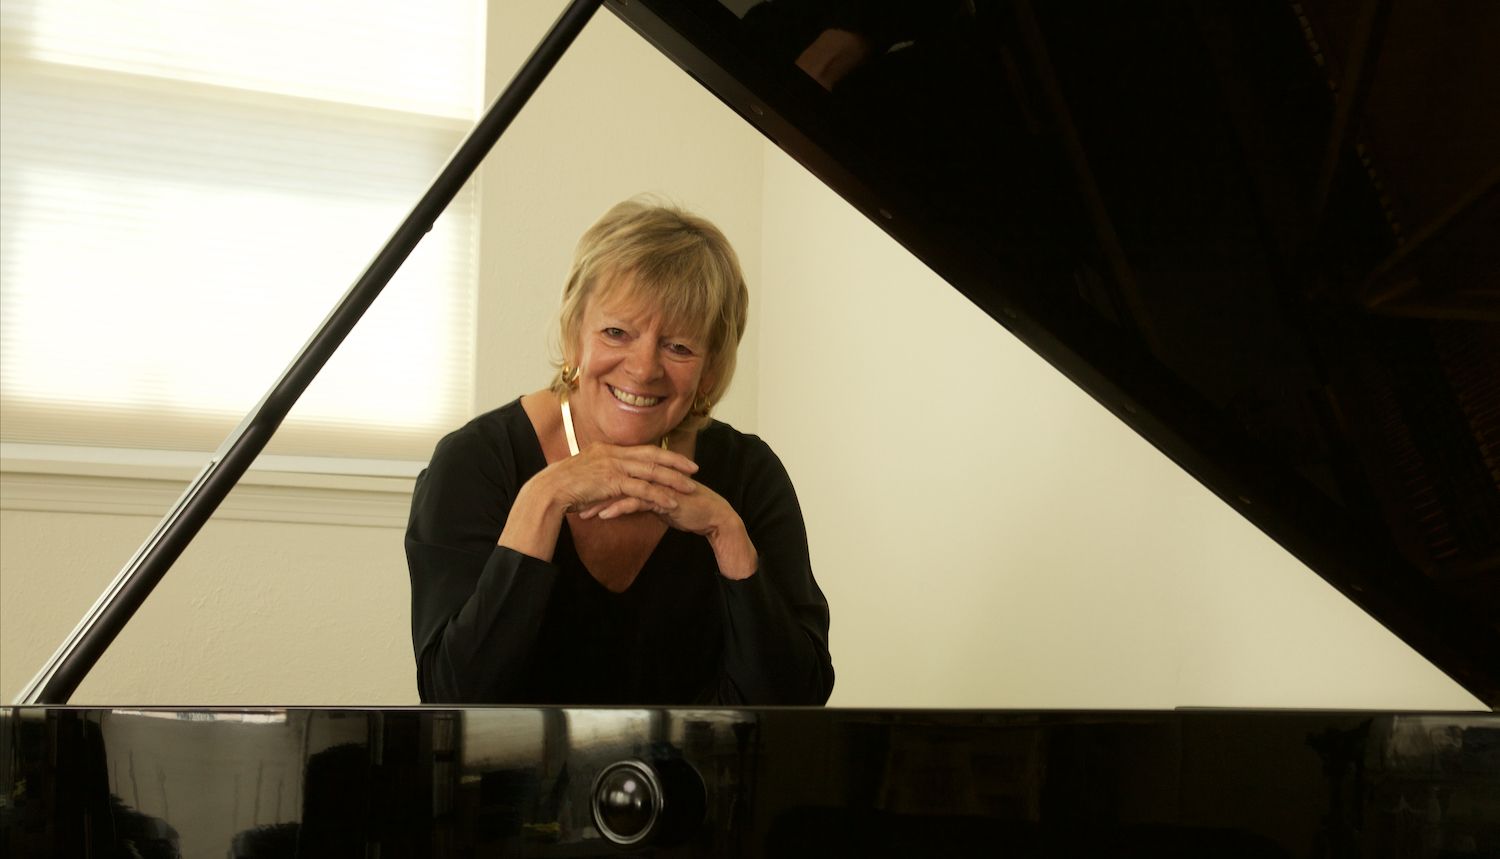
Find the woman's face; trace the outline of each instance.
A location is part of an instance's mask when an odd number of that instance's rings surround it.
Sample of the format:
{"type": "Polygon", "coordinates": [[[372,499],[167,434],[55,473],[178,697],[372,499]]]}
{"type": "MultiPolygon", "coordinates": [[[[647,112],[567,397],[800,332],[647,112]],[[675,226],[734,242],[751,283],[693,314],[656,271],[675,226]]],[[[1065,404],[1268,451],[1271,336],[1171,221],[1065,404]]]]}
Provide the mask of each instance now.
{"type": "Polygon", "coordinates": [[[636,298],[627,284],[590,299],[583,311],[576,354],[581,371],[576,389],[568,396],[581,442],[605,442],[618,445],[654,444],[681,422],[691,408],[702,383],[707,358],[706,345],[697,333],[671,329],[660,311],[636,298]]]}

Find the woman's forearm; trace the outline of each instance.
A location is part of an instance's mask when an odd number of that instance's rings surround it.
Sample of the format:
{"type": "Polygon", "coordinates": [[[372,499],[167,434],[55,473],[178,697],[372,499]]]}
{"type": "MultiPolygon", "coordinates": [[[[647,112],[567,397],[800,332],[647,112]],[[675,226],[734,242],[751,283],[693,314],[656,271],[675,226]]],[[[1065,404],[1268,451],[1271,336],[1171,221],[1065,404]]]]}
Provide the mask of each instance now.
{"type": "MultiPolygon", "coordinates": [[[[500,546],[492,553],[463,607],[440,627],[418,655],[418,678],[422,701],[430,703],[493,703],[517,701],[534,653],[536,636],[558,575],[550,564],[500,546]]],[[[440,549],[417,549],[417,559],[429,575],[440,578],[455,559],[440,549]]]]}
{"type": "Polygon", "coordinates": [[[821,629],[826,629],[827,609],[819,606],[791,606],[780,596],[763,571],[748,580],[723,582],[729,626],[726,642],[725,676],[734,691],[726,702],[765,705],[820,705],[826,702],[833,687],[833,670],[821,629]]]}

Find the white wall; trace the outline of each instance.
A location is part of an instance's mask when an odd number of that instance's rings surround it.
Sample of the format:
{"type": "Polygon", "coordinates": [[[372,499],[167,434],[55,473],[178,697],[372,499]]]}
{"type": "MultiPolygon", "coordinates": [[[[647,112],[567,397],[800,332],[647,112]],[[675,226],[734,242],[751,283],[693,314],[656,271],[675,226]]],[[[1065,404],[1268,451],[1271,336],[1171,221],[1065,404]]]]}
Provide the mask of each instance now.
{"type": "MultiPolygon", "coordinates": [[[[721,223],[740,251],[756,298],[736,384],[719,415],[767,438],[787,462],[805,505],[816,571],[832,603],[837,705],[1169,707],[1183,705],[1473,708],[1476,702],[1232,513],[806,175],[607,13],[600,13],[519,119],[480,176],[484,216],[475,411],[487,409],[544,384],[556,298],[574,239],[608,204],[645,189],[670,195],[721,223]]],[[[209,525],[76,695],[75,703],[399,704],[416,702],[399,515],[403,492],[384,486],[346,494],[378,512],[344,525],[314,509],[287,522],[251,503],[209,525]]],[[[0,525],[0,698],[10,701],[147,533],[173,492],[149,504],[113,502],[122,484],[93,482],[97,513],[50,501],[16,501],[29,479],[9,473],[0,525]]],[[[503,84],[563,5],[559,0],[491,4],[491,93],[503,84]]]]}
{"type": "Polygon", "coordinates": [[[1237,706],[1475,708],[1479,703],[1210,494],[786,157],[766,146],[759,427],[787,463],[805,508],[815,569],[833,608],[832,642],[838,679],[832,703],[849,706],[1114,707],[1237,706]]]}
{"type": "MultiPolygon", "coordinates": [[[[207,526],[84,681],[70,702],[78,704],[294,704],[416,703],[407,620],[408,588],[399,529],[217,519],[207,526]]],[[[0,650],[0,693],[8,704],[49,656],[155,524],[154,517],[8,510],[0,512],[0,622],[4,645],[0,650]]]]}

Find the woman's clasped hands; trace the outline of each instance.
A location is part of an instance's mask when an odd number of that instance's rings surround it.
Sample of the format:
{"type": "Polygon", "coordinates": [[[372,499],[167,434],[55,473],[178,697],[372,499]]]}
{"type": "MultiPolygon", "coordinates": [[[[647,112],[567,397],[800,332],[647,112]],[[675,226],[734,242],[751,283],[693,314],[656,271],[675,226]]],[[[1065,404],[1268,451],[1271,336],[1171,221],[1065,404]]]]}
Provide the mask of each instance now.
{"type": "Polygon", "coordinates": [[[666,513],[680,506],[684,497],[695,493],[700,485],[691,478],[698,470],[697,464],[680,454],[651,445],[621,446],[598,443],[578,454],[551,464],[535,478],[547,482],[553,499],[566,511],[589,519],[607,512],[606,519],[637,512],[666,513]]]}
{"type": "Polygon", "coordinates": [[[731,579],[744,579],[755,572],[756,554],[739,515],[722,496],[692,478],[699,466],[684,455],[652,445],[621,446],[600,444],[548,466],[537,478],[549,482],[551,493],[565,513],[575,513],[580,519],[608,521],[640,513],[654,514],[671,528],[705,536],[716,553],[722,574],[731,579]]]}

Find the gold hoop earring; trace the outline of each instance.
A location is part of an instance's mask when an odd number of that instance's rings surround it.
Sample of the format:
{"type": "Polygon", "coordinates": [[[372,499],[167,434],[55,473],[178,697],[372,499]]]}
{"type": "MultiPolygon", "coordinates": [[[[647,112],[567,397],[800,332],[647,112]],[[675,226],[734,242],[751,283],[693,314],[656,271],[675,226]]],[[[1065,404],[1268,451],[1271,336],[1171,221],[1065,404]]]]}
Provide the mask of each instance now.
{"type": "Polygon", "coordinates": [[[713,405],[712,401],[708,397],[705,393],[701,392],[696,396],[691,409],[691,414],[701,417],[708,415],[713,405]]]}
{"type": "Polygon", "coordinates": [[[581,372],[581,367],[576,367],[564,364],[562,368],[562,379],[565,385],[570,389],[576,389],[581,372]]]}

